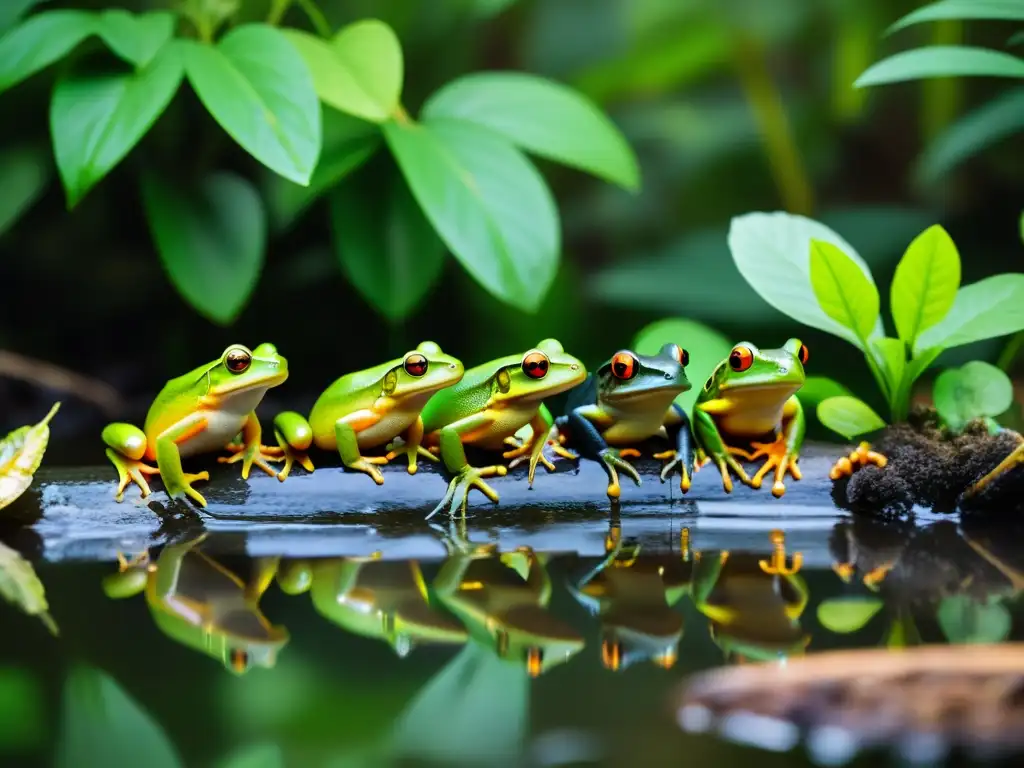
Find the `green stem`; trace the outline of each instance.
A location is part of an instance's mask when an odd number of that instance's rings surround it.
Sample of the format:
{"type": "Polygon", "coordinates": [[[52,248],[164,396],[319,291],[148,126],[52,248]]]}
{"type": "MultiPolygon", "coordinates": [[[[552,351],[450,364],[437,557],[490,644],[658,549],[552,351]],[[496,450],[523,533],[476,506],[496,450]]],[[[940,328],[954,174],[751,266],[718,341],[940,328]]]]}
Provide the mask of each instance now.
{"type": "MultiPolygon", "coordinates": [[[[959,111],[963,93],[963,79],[946,77],[928,79],[922,82],[922,92],[921,128],[926,141],[931,141],[943,131],[952,121],[959,111]]],[[[954,19],[938,21],[933,27],[931,41],[932,45],[953,45],[963,42],[963,21],[954,19]]]]}
{"type": "Polygon", "coordinates": [[[325,38],[331,37],[332,32],[331,27],[323,13],[313,0],[296,0],[297,4],[305,13],[317,34],[325,38]]]}
{"type": "Polygon", "coordinates": [[[292,4],[293,0],[273,0],[271,7],[266,19],[266,24],[277,27],[285,14],[292,4]]]}
{"type": "Polygon", "coordinates": [[[997,361],[997,367],[1009,374],[1012,368],[1018,354],[1024,342],[1024,331],[1015,334],[1006,345],[1002,351],[997,361]]]}
{"type": "Polygon", "coordinates": [[[888,383],[883,372],[870,351],[865,351],[865,359],[882,393],[890,407],[890,414],[893,410],[892,401],[892,394],[890,391],[888,383]]]}

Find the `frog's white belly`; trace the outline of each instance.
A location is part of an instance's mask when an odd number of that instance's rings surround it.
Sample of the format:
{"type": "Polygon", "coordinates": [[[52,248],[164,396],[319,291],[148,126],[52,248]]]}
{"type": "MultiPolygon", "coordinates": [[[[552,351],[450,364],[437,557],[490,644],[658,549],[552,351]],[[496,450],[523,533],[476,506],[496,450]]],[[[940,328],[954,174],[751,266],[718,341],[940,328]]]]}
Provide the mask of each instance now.
{"type": "Polygon", "coordinates": [[[357,434],[357,441],[360,448],[373,448],[391,441],[397,436],[403,434],[416,419],[417,413],[410,413],[403,411],[391,411],[383,416],[377,423],[365,429],[357,434]]]}
{"type": "MultiPolygon", "coordinates": [[[[240,432],[248,416],[262,399],[265,389],[260,389],[253,392],[244,392],[222,401],[215,409],[201,410],[198,416],[206,420],[206,428],[178,445],[180,456],[185,457],[208,452],[219,451],[240,432]]],[[[193,423],[198,420],[196,415],[188,420],[193,423]]]]}

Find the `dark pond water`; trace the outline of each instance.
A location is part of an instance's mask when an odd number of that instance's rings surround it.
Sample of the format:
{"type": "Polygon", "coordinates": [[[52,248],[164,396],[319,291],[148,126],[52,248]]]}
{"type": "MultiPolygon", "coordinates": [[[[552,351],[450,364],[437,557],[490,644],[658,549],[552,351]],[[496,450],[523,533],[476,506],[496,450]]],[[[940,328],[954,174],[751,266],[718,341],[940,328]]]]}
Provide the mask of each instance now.
{"type": "MultiPolygon", "coordinates": [[[[406,558],[396,537],[383,557],[345,557],[344,546],[305,559],[301,543],[322,535],[302,529],[267,540],[216,531],[197,541],[189,531],[152,552],[152,564],[119,573],[117,562],[36,562],[61,637],[52,638],[40,622],[0,603],[0,764],[15,766],[361,766],[414,765],[605,766],[720,765],[801,766],[838,758],[776,741],[762,729],[732,729],[733,738],[684,732],[677,719],[681,686],[692,674],[726,665],[777,662],[839,648],[903,648],[921,643],[1006,642],[1023,638],[1018,596],[1024,551],[1013,529],[925,521],[915,525],[839,520],[830,512],[770,520],[721,515],[636,514],[613,524],[596,515],[542,537],[514,525],[456,530],[419,526],[417,537],[432,537],[440,556],[406,558]]],[[[838,755],[853,765],[871,765],[898,758],[889,751],[838,755]]]]}

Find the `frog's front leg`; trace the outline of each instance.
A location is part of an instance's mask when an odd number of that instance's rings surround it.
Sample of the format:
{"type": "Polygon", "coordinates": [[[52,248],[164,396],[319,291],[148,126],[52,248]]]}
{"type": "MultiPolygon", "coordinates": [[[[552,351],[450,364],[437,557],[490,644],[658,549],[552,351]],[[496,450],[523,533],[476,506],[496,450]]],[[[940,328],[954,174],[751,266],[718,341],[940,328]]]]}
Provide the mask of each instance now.
{"type": "Polygon", "coordinates": [[[494,503],[498,503],[500,497],[482,478],[494,476],[503,476],[507,474],[506,466],[497,465],[478,468],[471,466],[467,461],[461,435],[485,429],[493,423],[493,417],[485,411],[455,422],[442,428],[439,435],[441,457],[447,470],[454,476],[443,499],[427,516],[427,520],[447,505],[452,516],[458,508],[464,514],[468,499],[468,493],[473,488],[477,488],[494,503]]]}
{"type": "Polygon", "coordinates": [[[268,461],[284,461],[283,450],[280,446],[273,447],[262,445],[262,428],[256,413],[253,411],[248,414],[242,428],[243,441],[241,445],[233,443],[226,446],[226,450],[231,451],[233,455],[226,457],[218,457],[218,463],[232,464],[242,460],[241,478],[248,479],[251,468],[254,464],[272,477],[276,477],[283,482],[283,478],[279,477],[278,470],[270,466],[268,461]]]}
{"type": "Polygon", "coordinates": [[[207,506],[204,497],[191,486],[193,482],[209,479],[209,474],[205,471],[196,474],[186,473],[182,469],[179,445],[205,431],[208,426],[208,421],[200,412],[190,418],[179,423],[157,436],[155,449],[158,467],[168,496],[173,499],[183,496],[188,496],[201,506],[207,506]]]}
{"type": "Polygon", "coordinates": [[[803,478],[796,462],[805,432],[805,422],[802,407],[798,398],[794,395],[788,399],[783,408],[782,434],[772,444],[752,443],[753,453],[749,456],[753,460],[767,455],[767,459],[751,480],[752,487],[759,488],[764,477],[774,467],[775,473],[772,494],[778,498],[785,494],[784,479],[787,471],[798,481],[803,478]]]}
{"type": "Polygon", "coordinates": [[[717,465],[722,478],[723,489],[727,493],[731,493],[733,488],[732,480],[729,473],[731,469],[744,484],[751,485],[751,480],[743,468],[734,457],[732,452],[724,443],[712,416],[700,406],[694,409],[693,427],[695,435],[705,455],[717,465]]]}
{"type": "Polygon", "coordinates": [[[288,476],[293,466],[297,463],[309,472],[314,472],[314,466],[306,453],[313,443],[313,434],[312,429],[307,420],[299,413],[292,411],[286,411],[279,414],[273,421],[275,436],[284,458],[284,466],[277,474],[278,479],[283,482],[288,476]]]}
{"type": "Polygon", "coordinates": [[[607,444],[594,422],[606,418],[600,409],[594,405],[580,406],[568,414],[568,424],[574,438],[578,445],[582,456],[601,463],[605,470],[609,480],[606,493],[610,499],[620,498],[621,492],[617,470],[620,470],[632,478],[637,486],[641,485],[641,479],[636,469],[628,462],[620,457],[620,453],[607,444]]]}
{"type": "Polygon", "coordinates": [[[675,450],[654,454],[654,459],[667,459],[668,463],[663,468],[660,475],[660,480],[664,483],[677,466],[680,472],[680,489],[683,494],[687,493],[691,486],[692,474],[694,470],[694,460],[690,422],[685,410],[674,402],[666,415],[664,428],[667,435],[671,429],[674,433],[675,450]]]}
{"type": "Polygon", "coordinates": [[[432,461],[440,460],[422,446],[422,441],[424,433],[424,426],[422,418],[419,414],[415,421],[406,431],[403,437],[401,446],[393,449],[389,445],[386,459],[390,461],[403,454],[408,456],[408,472],[411,476],[417,472],[417,457],[422,456],[432,461]]]}
{"type": "Polygon", "coordinates": [[[535,474],[538,463],[542,464],[550,472],[555,471],[555,467],[543,454],[544,448],[547,444],[547,436],[552,428],[552,420],[543,405],[534,416],[528,426],[531,431],[529,440],[524,439],[522,444],[514,451],[507,452],[502,455],[506,458],[515,456],[514,460],[509,463],[509,469],[513,468],[527,457],[525,452],[529,452],[528,488],[532,489],[535,474]]]}
{"type": "Polygon", "coordinates": [[[159,469],[143,462],[147,447],[147,439],[143,431],[128,423],[111,423],[102,431],[102,439],[108,447],[105,453],[118,472],[119,481],[115,496],[117,502],[123,501],[124,492],[129,483],[134,482],[140,489],[143,499],[151,494],[151,490],[145,476],[159,474],[159,469]]]}
{"type": "Polygon", "coordinates": [[[354,412],[343,417],[335,422],[335,434],[337,446],[341,459],[345,467],[366,473],[380,486],[385,482],[383,476],[375,465],[383,465],[388,463],[388,459],[384,457],[365,457],[361,455],[358,443],[357,433],[377,423],[380,419],[380,415],[372,410],[367,409],[354,412]]]}

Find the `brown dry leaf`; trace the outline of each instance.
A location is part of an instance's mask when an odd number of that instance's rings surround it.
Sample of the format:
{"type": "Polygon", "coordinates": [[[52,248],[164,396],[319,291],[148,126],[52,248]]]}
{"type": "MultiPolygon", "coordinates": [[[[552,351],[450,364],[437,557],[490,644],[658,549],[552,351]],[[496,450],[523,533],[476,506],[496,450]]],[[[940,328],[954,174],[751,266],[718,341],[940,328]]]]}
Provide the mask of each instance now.
{"type": "Polygon", "coordinates": [[[47,447],[49,436],[49,422],[60,407],[60,402],[56,402],[44,419],[37,424],[21,427],[9,433],[0,443],[0,509],[4,508],[21,496],[30,485],[47,447]]]}
{"type": "Polygon", "coordinates": [[[0,594],[9,602],[18,606],[27,614],[38,617],[53,635],[59,635],[59,629],[49,613],[44,587],[30,563],[15,550],[0,542],[0,594]]]}

